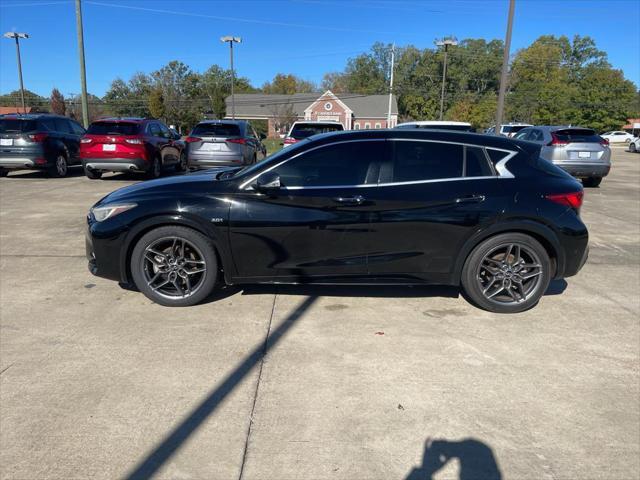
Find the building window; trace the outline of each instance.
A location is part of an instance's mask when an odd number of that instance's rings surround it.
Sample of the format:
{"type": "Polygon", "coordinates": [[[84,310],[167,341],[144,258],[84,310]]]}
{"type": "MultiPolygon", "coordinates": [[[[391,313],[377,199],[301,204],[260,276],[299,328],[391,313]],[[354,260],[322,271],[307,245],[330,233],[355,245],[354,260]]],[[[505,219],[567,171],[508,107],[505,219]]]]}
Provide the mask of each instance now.
{"type": "Polygon", "coordinates": [[[379,129],[381,128],[381,124],[382,123],[378,122],[376,123],[375,124],[375,129],[379,129]]]}
{"type": "Polygon", "coordinates": [[[364,125],[365,130],[366,129],[370,129],[371,128],[371,124],[368,122],[367,121],[364,125]]]}
{"type": "Polygon", "coordinates": [[[356,130],[359,130],[360,128],[360,124],[356,122],[354,126],[355,131],[356,130]]]}
{"type": "Polygon", "coordinates": [[[327,111],[331,111],[333,107],[332,103],[330,102],[326,102],[324,105],[324,109],[327,111]]]}

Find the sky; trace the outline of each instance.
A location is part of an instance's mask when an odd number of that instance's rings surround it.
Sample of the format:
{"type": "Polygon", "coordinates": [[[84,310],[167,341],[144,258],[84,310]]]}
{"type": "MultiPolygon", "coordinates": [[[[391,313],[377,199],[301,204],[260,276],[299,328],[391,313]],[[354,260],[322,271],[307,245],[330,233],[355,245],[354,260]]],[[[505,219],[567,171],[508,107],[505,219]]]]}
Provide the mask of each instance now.
{"type": "MultiPolygon", "coordinates": [[[[235,47],[234,61],[237,74],[249,78],[257,88],[278,73],[291,73],[319,84],[325,72],[343,70],[348,59],[368,50],[375,41],[433,48],[435,38],[453,35],[460,39],[469,38],[504,39],[509,0],[111,0],[82,0],[88,92],[101,96],[107,91],[112,80],[119,76],[126,80],[137,71],[148,73],[173,60],[181,60],[199,73],[214,64],[229,68],[229,48],[218,39],[225,35],[242,36],[242,44],[235,47]]],[[[640,0],[516,0],[512,52],[527,46],[542,34],[592,36],[599,48],[606,51],[613,66],[623,70],[626,78],[640,86],[640,0]]],[[[74,0],[0,0],[0,31],[27,32],[31,38],[21,41],[24,87],[46,97],[55,86],[66,96],[80,92],[80,82],[74,0]]],[[[19,88],[14,45],[12,40],[0,38],[0,94],[19,88]]]]}

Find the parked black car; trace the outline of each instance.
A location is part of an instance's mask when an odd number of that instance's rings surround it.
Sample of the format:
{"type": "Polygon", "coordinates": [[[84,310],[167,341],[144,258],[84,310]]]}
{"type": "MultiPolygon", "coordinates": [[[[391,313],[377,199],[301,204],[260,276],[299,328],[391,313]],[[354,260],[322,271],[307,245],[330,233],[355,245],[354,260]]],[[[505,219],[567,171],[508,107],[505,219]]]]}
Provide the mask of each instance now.
{"type": "Polygon", "coordinates": [[[52,176],[63,177],[67,175],[69,166],[80,164],[79,152],[80,138],[84,135],[85,129],[73,120],[62,116],[47,114],[11,114],[9,115],[0,115],[0,176],[6,176],[10,170],[25,169],[44,170],[52,176]]]}
{"type": "Polygon", "coordinates": [[[584,190],[575,179],[540,157],[540,147],[533,143],[477,134],[439,131],[398,129],[342,132],[315,136],[271,156],[261,163],[243,168],[222,168],[130,186],[112,193],[96,203],[89,213],[86,249],[90,270],[97,275],[135,285],[148,297],[161,305],[176,306],[193,305],[209,295],[216,284],[268,283],[461,284],[468,297],[479,307],[496,312],[518,312],[535,305],[544,293],[551,279],[575,275],[587,259],[588,231],[578,216],[584,190]]]}

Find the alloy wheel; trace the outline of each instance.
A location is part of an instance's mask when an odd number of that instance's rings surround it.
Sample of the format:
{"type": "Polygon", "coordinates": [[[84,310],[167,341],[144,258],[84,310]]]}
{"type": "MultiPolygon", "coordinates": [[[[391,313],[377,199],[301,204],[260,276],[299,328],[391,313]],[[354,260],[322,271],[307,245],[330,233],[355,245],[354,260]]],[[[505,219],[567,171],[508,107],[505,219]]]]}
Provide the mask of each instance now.
{"type": "Polygon", "coordinates": [[[63,155],[59,155],[56,159],[55,168],[56,166],[56,172],[58,176],[62,177],[66,176],[68,169],[66,159],[63,155]]]}
{"type": "Polygon", "coordinates": [[[144,278],[148,286],[157,294],[171,300],[187,298],[196,293],[201,287],[205,280],[207,273],[207,267],[204,255],[194,244],[183,238],[177,237],[163,237],[153,242],[144,249],[143,270],[144,278]]]}
{"type": "Polygon", "coordinates": [[[536,293],[541,286],[542,264],[536,253],[531,248],[519,243],[507,243],[499,246],[489,251],[483,258],[477,270],[476,278],[483,296],[489,301],[504,305],[510,305],[522,303],[536,293]]]}

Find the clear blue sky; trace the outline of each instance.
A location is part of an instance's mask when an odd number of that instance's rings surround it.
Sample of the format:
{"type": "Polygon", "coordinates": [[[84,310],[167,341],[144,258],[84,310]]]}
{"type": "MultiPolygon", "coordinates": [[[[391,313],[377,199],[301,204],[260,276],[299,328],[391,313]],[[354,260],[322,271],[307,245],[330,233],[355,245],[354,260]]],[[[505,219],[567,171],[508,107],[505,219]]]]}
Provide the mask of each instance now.
{"type": "MultiPolygon", "coordinates": [[[[460,38],[504,38],[508,0],[233,0],[83,0],[84,25],[88,88],[91,93],[102,96],[116,76],[128,79],[135,71],[150,72],[175,59],[183,61],[196,71],[204,71],[211,63],[228,67],[228,48],[219,41],[219,36],[231,34],[244,38],[235,56],[238,74],[249,78],[256,87],[280,72],[293,74],[318,83],[325,72],[343,69],[348,58],[368,49],[375,41],[394,42],[399,45],[412,44],[420,48],[431,47],[436,36],[454,35],[460,38]]],[[[595,39],[599,48],[606,51],[613,66],[622,69],[626,77],[640,86],[640,0],[517,0],[512,51],[526,46],[541,34],[588,35],[595,39]]],[[[21,42],[25,87],[47,97],[54,86],[66,94],[80,92],[74,5],[74,0],[0,0],[0,31],[26,31],[32,38],[21,42]]],[[[18,88],[14,43],[0,37],[0,92],[5,93],[18,88]]]]}

